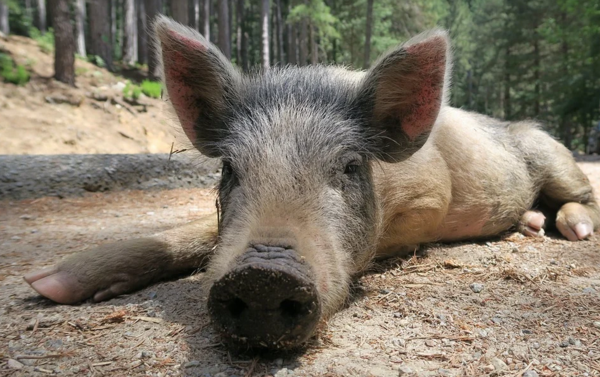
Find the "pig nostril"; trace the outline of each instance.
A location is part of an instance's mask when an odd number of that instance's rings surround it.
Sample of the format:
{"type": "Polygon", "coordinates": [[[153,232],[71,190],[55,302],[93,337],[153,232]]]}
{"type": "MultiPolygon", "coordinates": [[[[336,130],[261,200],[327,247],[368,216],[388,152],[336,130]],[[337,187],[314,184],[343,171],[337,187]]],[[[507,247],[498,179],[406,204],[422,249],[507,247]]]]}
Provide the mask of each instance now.
{"type": "Polygon", "coordinates": [[[282,301],[280,305],[281,312],[284,317],[291,317],[293,318],[301,316],[305,312],[305,308],[303,304],[297,301],[293,300],[285,299],[287,300],[282,301]]]}
{"type": "Polygon", "coordinates": [[[237,298],[231,299],[227,305],[227,308],[233,318],[239,318],[244,310],[248,307],[246,303],[242,300],[241,299],[236,297],[237,298]]]}

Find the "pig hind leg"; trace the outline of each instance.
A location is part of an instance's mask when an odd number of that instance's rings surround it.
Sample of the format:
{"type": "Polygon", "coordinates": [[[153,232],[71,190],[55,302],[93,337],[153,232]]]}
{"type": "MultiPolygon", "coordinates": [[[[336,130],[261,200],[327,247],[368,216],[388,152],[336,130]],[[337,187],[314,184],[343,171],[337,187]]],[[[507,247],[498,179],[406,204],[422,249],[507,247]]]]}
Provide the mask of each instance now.
{"type": "Polygon", "coordinates": [[[191,272],[204,266],[212,254],[217,238],[217,216],[211,215],[192,223],[145,238],[110,243],[69,256],[54,266],[32,272],[24,276],[25,280],[40,294],[58,303],[71,304],[90,298],[101,301],[145,287],[160,280],[191,272]]]}
{"type": "Polygon", "coordinates": [[[540,188],[539,202],[544,209],[544,213],[537,211],[527,211],[523,216],[519,226],[520,230],[527,235],[533,229],[532,235],[544,227],[546,218],[554,217],[546,215],[549,209],[555,216],[555,224],[560,233],[571,241],[581,240],[589,237],[594,231],[600,227],[600,210],[588,178],[578,167],[568,149],[531,123],[522,122],[511,125],[509,129],[515,136],[516,141],[530,169],[530,173],[540,188]]]}

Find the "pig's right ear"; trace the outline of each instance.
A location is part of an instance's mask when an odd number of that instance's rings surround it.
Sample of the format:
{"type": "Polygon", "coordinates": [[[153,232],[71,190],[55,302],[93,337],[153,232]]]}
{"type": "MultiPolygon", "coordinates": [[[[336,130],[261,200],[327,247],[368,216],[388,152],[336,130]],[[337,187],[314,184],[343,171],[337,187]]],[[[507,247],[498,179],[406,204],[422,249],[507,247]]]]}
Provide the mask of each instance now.
{"type": "Polygon", "coordinates": [[[400,161],[407,158],[423,146],[438,116],[440,109],[444,103],[449,84],[447,79],[450,75],[450,46],[447,34],[444,30],[434,30],[415,37],[382,57],[365,76],[360,98],[363,102],[370,129],[378,141],[377,154],[384,160],[390,162],[400,161]]]}
{"type": "Polygon", "coordinates": [[[195,31],[171,20],[164,16],[158,16],[154,24],[156,49],[159,54],[162,65],[162,74],[169,98],[185,133],[195,147],[208,157],[220,157],[219,143],[226,134],[227,130],[223,120],[228,100],[234,97],[241,80],[240,74],[216,47],[195,31]]]}

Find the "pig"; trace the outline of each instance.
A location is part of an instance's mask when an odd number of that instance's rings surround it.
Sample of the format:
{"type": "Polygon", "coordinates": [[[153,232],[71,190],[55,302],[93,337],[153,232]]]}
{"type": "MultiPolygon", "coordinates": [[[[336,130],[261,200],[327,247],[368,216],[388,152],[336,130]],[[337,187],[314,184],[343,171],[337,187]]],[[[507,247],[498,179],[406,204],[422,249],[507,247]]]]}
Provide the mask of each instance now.
{"type": "Polygon", "coordinates": [[[515,228],[527,236],[542,236],[546,225],[553,226],[570,241],[588,239],[600,225],[600,210],[587,177],[580,171],[568,150],[531,121],[507,122],[448,106],[451,59],[449,38],[443,29],[423,33],[385,54],[365,73],[332,66],[279,67],[243,75],[209,42],[193,30],[161,16],[153,23],[167,95],[185,134],[202,155],[222,160],[222,175],[218,188],[218,213],[150,237],[108,244],[67,257],[55,266],[32,272],[23,277],[38,293],[58,303],[71,304],[90,298],[99,302],[174,276],[205,268],[209,316],[226,341],[235,347],[290,349],[304,345],[319,323],[341,308],[348,296],[351,280],[375,260],[409,253],[422,244],[489,238],[515,228]]]}

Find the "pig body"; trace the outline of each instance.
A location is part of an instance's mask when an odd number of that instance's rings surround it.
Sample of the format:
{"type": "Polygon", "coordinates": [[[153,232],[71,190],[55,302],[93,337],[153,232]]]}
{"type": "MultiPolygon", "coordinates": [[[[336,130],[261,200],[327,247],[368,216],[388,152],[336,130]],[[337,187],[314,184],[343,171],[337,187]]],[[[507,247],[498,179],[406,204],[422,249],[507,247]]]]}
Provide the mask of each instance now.
{"type": "Polygon", "coordinates": [[[206,41],[193,31],[162,17],[155,23],[168,94],[185,133],[203,154],[224,161],[219,193],[221,217],[214,216],[144,239],[111,244],[71,256],[56,266],[31,273],[24,278],[41,294],[60,303],[72,303],[91,297],[98,301],[140,288],[161,279],[204,266],[207,270],[208,308],[223,337],[242,347],[288,348],[298,346],[310,337],[318,321],[339,309],[348,295],[351,277],[363,270],[372,260],[407,253],[423,243],[483,238],[497,235],[513,227],[530,236],[542,235],[547,216],[565,237],[573,241],[586,238],[600,225],[600,212],[587,178],[577,167],[568,150],[530,122],[507,123],[447,106],[449,44],[445,33],[437,31],[421,35],[381,58],[369,72],[354,72],[332,67],[278,68],[244,77],[206,41]]]}

